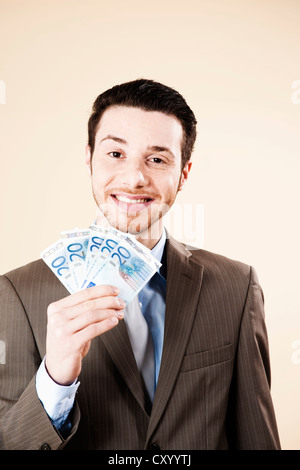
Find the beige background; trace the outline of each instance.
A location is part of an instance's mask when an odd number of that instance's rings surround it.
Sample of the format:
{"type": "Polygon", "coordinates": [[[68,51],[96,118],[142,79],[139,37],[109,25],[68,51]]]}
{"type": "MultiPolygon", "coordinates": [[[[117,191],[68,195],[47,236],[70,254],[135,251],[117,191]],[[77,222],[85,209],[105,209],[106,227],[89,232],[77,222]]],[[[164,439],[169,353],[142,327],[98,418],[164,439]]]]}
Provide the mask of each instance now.
{"type": "Polygon", "coordinates": [[[150,2],[113,0],[109,1],[83,0],[0,0],[0,79],[6,84],[6,104],[0,104],[0,153],[1,161],[0,184],[0,269],[2,273],[39,257],[40,251],[56,240],[61,230],[86,226],[94,219],[95,209],[84,164],[84,150],[87,138],[86,125],[93,100],[101,92],[115,84],[140,77],[153,78],[176,88],[183,94],[197,115],[199,136],[193,159],[193,173],[178,202],[204,208],[204,239],[197,240],[204,248],[254,265],[264,288],[272,364],[272,390],[283,449],[300,449],[300,343],[299,248],[300,92],[291,87],[300,77],[300,1],[293,0],[154,0],[150,2]]]}

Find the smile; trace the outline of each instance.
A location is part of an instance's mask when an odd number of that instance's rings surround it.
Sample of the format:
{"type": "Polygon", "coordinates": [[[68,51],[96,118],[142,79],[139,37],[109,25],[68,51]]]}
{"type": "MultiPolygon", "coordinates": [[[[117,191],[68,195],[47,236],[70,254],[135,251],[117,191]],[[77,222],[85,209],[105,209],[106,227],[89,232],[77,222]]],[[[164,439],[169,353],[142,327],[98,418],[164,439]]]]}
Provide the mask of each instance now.
{"type": "Polygon", "coordinates": [[[113,195],[116,199],[122,202],[124,202],[129,204],[146,203],[150,201],[152,199],[148,198],[134,198],[136,197],[130,198],[126,196],[120,195],[113,195]]]}
{"type": "Polygon", "coordinates": [[[146,196],[148,195],[140,195],[110,194],[113,200],[120,210],[125,211],[131,213],[135,212],[139,212],[147,208],[155,200],[152,198],[146,196]]]}

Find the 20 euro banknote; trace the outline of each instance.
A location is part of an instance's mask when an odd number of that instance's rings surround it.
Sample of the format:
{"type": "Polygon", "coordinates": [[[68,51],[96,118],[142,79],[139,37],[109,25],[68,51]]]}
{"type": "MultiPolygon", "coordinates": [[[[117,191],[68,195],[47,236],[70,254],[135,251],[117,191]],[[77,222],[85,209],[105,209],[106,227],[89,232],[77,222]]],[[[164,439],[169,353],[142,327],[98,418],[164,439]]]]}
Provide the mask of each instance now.
{"type": "Polygon", "coordinates": [[[160,267],[161,263],[152,255],[150,250],[137,241],[131,236],[112,228],[106,228],[95,225],[91,225],[88,229],[76,229],[62,232],[59,240],[41,253],[41,257],[70,293],[76,292],[85,288],[101,284],[118,286],[120,292],[120,296],[126,304],[134,298],[160,267]]]}

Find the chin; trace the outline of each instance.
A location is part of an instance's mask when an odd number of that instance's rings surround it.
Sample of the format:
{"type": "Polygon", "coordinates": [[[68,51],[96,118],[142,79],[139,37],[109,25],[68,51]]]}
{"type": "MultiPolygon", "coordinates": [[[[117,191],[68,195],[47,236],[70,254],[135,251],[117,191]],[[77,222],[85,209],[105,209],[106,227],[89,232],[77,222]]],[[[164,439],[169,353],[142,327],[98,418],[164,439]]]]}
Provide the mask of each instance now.
{"type": "Polygon", "coordinates": [[[144,213],[140,212],[133,215],[128,214],[121,211],[112,211],[111,205],[104,204],[99,207],[100,211],[105,218],[109,225],[124,233],[130,234],[136,237],[144,238],[156,238],[156,234],[159,238],[158,224],[157,223],[160,218],[158,214],[154,214],[149,211],[144,213]],[[158,234],[154,233],[158,231],[158,234]]]}
{"type": "Polygon", "coordinates": [[[143,233],[148,231],[148,226],[143,227],[143,225],[141,228],[140,224],[133,222],[129,223],[120,223],[112,224],[113,226],[122,232],[132,234],[130,235],[139,236],[143,233]]]}

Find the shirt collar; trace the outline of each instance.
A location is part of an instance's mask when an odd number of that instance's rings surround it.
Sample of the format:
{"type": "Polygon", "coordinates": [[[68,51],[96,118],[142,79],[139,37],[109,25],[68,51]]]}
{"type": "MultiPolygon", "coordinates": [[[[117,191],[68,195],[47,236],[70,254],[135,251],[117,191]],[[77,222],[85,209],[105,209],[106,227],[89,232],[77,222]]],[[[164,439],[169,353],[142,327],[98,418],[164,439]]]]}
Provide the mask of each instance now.
{"type": "Polygon", "coordinates": [[[166,231],[164,227],[163,229],[162,235],[161,237],[157,244],[152,248],[151,253],[159,262],[161,262],[164,249],[166,240],[166,231]]]}

